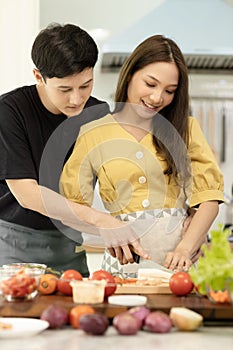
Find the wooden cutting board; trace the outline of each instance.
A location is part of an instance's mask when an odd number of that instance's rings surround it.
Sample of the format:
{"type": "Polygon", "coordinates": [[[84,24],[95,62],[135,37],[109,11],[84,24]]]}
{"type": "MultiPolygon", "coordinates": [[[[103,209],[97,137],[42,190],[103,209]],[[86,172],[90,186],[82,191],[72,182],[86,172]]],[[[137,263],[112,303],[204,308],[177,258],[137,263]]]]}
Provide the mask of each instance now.
{"type": "MultiPolygon", "coordinates": [[[[147,306],[152,310],[160,310],[169,314],[171,307],[187,307],[203,315],[204,319],[210,321],[226,322],[226,320],[232,323],[233,317],[233,306],[225,303],[219,304],[212,304],[207,298],[198,296],[194,293],[184,297],[178,297],[172,294],[147,294],[147,306]]],[[[53,295],[39,295],[31,301],[17,302],[9,302],[2,300],[0,295],[0,317],[30,317],[39,318],[43,310],[50,305],[53,304],[59,305],[69,310],[78,304],[73,303],[72,297],[57,294],[53,295]]],[[[107,299],[104,303],[92,305],[96,311],[104,314],[110,319],[121,312],[125,311],[129,308],[126,306],[120,306],[108,304],[107,299]]]]}
{"type": "Polygon", "coordinates": [[[163,283],[155,285],[143,285],[135,284],[131,283],[133,284],[121,284],[123,285],[118,284],[115,294],[171,294],[171,291],[169,287],[169,283],[163,283]]]}

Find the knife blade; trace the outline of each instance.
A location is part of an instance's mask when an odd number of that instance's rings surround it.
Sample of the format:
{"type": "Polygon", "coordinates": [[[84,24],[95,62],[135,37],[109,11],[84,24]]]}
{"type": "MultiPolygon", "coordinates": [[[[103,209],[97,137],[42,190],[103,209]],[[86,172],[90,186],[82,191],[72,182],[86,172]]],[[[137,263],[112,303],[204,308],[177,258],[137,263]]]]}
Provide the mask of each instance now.
{"type": "Polygon", "coordinates": [[[168,269],[160,264],[153,261],[154,260],[149,260],[143,259],[138,255],[134,252],[132,250],[132,254],[135,262],[132,264],[123,265],[122,269],[122,273],[125,279],[126,278],[145,278],[141,276],[153,274],[158,276],[159,276],[165,280],[169,279],[174,272],[168,269]]]}
{"type": "Polygon", "coordinates": [[[132,254],[135,262],[138,264],[140,263],[140,268],[152,268],[160,270],[171,273],[172,274],[173,272],[162,265],[157,263],[150,259],[146,260],[147,259],[141,259],[140,256],[133,251],[132,250],[132,254]]]}
{"type": "Polygon", "coordinates": [[[162,271],[163,271],[170,274],[171,275],[175,272],[168,269],[162,265],[153,261],[154,260],[143,260],[145,259],[141,260],[140,258],[140,265],[139,263],[140,269],[144,268],[142,269],[156,269],[162,271]]]}

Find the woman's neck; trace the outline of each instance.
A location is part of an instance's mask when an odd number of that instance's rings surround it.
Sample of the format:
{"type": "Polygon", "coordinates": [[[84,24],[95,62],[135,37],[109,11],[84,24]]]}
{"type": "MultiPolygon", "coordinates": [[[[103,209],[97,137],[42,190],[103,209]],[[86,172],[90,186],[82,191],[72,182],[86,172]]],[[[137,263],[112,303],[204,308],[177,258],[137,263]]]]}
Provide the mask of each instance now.
{"type": "Polygon", "coordinates": [[[125,108],[121,111],[113,115],[114,118],[121,126],[123,128],[137,139],[137,141],[141,141],[141,139],[151,131],[152,125],[152,119],[148,119],[139,117],[136,113],[132,113],[132,111],[125,110],[125,108]]]}

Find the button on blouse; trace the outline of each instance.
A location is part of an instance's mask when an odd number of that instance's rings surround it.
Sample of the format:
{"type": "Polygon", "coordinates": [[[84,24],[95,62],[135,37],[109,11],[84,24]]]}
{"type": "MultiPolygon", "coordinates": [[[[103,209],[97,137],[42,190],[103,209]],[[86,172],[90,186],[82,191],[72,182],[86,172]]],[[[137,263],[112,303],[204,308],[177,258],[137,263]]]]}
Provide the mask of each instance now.
{"type": "Polygon", "coordinates": [[[137,153],[136,151],[136,158],[139,159],[143,158],[144,155],[142,151],[138,151],[137,153]]]}
{"type": "Polygon", "coordinates": [[[146,177],[144,176],[140,176],[138,180],[140,184],[145,184],[147,181],[146,177]]]}
{"type": "Polygon", "coordinates": [[[150,201],[148,199],[144,199],[142,202],[142,206],[145,208],[149,207],[150,205],[150,201]]]}

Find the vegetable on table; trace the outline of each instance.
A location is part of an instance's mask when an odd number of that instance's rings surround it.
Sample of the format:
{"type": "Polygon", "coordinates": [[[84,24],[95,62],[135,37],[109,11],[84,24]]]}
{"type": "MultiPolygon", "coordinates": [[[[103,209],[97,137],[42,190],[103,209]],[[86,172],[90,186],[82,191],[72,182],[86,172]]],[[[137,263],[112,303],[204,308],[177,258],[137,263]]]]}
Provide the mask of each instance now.
{"type": "Polygon", "coordinates": [[[57,283],[58,279],[56,275],[49,273],[41,276],[38,288],[38,291],[42,294],[43,294],[47,295],[52,294],[56,291],[57,287],[57,283]]]}
{"type": "Polygon", "coordinates": [[[69,319],[69,312],[63,307],[58,305],[52,304],[45,308],[41,314],[40,319],[49,322],[49,328],[53,329],[58,328],[60,328],[67,324],[69,319]]]}
{"type": "Polygon", "coordinates": [[[93,272],[89,278],[91,280],[106,280],[107,284],[105,288],[105,290],[104,297],[107,298],[107,297],[112,295],[116,291],[117,285],[116,281],[113,275],[108,272],[105,270],[97,270],[93,272]]]}
{"type": "Polygon", "coordinates": [[[76,270],[71,269],[67,269],[69,270],[64,271],[61,276],[57,282],[57,290],[63,294],[65,295],[72,296],[72,288],[70,284],[71,280],[82,280],[83,278],[81,274],[76,270]]]}
{"type": "Polygon", "coordinates": [[[98,335],[103,335],[106,331],[107,330],[109,325],[109,321],[107,317],[104,315],[99,313],[95,313],[93,314],[86,314],[81,316],[79,322],[79,328],[89,334],[98,335]]]}
{"type": "Polygon", "coordinates": [[[219,224],[219,229],[211,231],[211,245],[209,249],[204,243],[202,246],[203,256],[198,259],[197,266],[194,265],[190,267],[189,273],[194,284],[197,288],[198,292],[203,295],[207,294],[211,291],[221,291],[228,290],[229,293],[233,293],[233,254],[228,237],[230,235],[230,231],[227,229],[223,229],[223,225],[219,224]]]}
{"type": "Polygon", "coordinates": [[[79,327],[79,323],[82,316],[89,314],[94,314],[95,312],[94,308],[89,305],[84,305],[80,304],[80,305],[75,306],[70,310],[69,317],[69,322],[72,327],[78,329],[79,327]]]}
{"type": "Polygon", "coordinates": [[[192,283],[191,277],[188,272],[178,271],[179,272],[175,272],[170,278],[169,283],[170,291],[171,289],[172,293],[178,296],[184,296],[188,294],[193,290],[194,286],[193,281],[192,283]]]}
{"type": "Polygon", "coordinates": [[[194,311],[184,307],[175,307],[171,308],[170,313],[169,315],[174,326],[178,328],[179,330],[184,331],[191,331],[195,330],[202,325],[203,320],[203,316],[194,311]]]}

